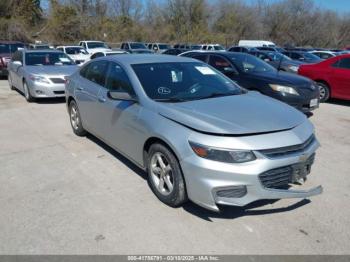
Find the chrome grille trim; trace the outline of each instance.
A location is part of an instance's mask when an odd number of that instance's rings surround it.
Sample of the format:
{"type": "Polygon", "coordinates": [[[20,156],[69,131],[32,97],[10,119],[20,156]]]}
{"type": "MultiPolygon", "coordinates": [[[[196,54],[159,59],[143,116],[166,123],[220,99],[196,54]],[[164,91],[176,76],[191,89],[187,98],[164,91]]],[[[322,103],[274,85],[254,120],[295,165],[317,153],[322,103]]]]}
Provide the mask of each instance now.
{"type": "Polygon", "coordinates": [[[300,153],[308,149],[316,140],[316,139],[313,133],[303,144],[302,142],[302,144],[284,147],[271,149],[262,150],[258,150],[258,152],[259,152],[270,158],[273,158],[287,155],[296,153],[300,153]]]}

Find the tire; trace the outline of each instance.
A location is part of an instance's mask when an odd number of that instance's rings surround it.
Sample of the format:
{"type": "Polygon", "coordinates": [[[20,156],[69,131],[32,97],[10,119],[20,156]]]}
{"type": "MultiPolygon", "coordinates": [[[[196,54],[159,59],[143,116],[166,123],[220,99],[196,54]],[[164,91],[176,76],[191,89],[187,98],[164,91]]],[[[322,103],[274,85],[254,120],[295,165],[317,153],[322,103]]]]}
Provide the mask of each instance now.
{"type": "Polygon", "coordinates": [[[23,81],[23,84],[24,96],[27,101],[28,102],[30,103],[35,101],[35,98],[31,95],[28,87],[25,81],[23,81]]]}
{"type": "Polygon", "coordinates": [[[8,81],[10,89],[13,90],[15,89],[12,83],[12,79],[9,73],[8,76],[8,81]]]}
{"type": "Polygon", "coordinates": [[[330,97],[330,89],[328,85],[322,82],[317,82],[318,88],[319,86],[320,96],[320,102],[326,102],[330,97]]]}
{"type": "Polygon", "coordinates": [[[148,182],[152,190],[159,200],[167,205],[172,207],[176,207],[180,206],[185,203],[188,199],[186,191],[185,183],[181,169],[178,161],[174,154],[165,146],[159,143],[152,144],[148,152],[147,164],[148,178],[148,182]]]}
{"type": "Polygon", "coordinates": [[[74,133],[78,136],[85,136],[87,133],[85,129],[83,128],[81,119],[78,107],[75,101],[73,100],[72,100],[69,105],[69,114],[71,126],[73,130],[74,133]]]}

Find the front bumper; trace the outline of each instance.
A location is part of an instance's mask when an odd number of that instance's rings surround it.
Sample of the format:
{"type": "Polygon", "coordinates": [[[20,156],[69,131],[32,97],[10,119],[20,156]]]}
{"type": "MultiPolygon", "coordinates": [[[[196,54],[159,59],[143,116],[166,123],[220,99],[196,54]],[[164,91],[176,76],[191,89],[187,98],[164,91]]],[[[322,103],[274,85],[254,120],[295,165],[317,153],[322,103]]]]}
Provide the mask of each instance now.
{"type": "Polygon", "coordinates": [[[30,94],[34,97],[39,98],[50,98],[61,97],[65,97],[65,85],[63,84],[58,84],[50,83],[50,84],[34,82],[32,81],[27,81],[30,94]]]}
{"type": "Polygon", "coordinates": [[[232,164],[222,163],[204,159],[194,155],[184,159],[180,162],[185,177],[188,196],[194,202],[210,210],[219,211],[217,204],[235,206],[244,206],[252,202],[263,199],[300,198],[304,198],[320,194],[322,193],[322,187],[320,186],[306,190],[268,188],[261,182],[260,175],[265,172],[283,167],[290,166],[302,163],[313,156],[319,145],[317,139],[302,152],[291,154],[287,156],[272,158],[267,157],[258,151],[254,151],[257,157],[255,161],[239,164],[232,164]]]}

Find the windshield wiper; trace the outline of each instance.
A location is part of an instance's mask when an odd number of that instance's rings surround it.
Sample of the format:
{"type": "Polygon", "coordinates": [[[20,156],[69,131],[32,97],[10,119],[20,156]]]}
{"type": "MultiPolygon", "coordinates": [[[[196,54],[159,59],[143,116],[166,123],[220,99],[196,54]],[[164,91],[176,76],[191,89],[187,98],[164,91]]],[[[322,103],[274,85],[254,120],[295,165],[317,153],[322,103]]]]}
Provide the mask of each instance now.
{"type": "Polygon", "coordinates": [[[175,97],[171,97],[169,98],[164,98],[154,99],[155,101],[160,102],[184,102],[188,101],[188,100],[175,97]]]}
{"type": "Polygon", "coordinates": [[[209,95],[204,97],[198,98],[201,99],[206,99],[219,97],[228,96],[237,95],[237,93],[213,93],[209,95]]]}

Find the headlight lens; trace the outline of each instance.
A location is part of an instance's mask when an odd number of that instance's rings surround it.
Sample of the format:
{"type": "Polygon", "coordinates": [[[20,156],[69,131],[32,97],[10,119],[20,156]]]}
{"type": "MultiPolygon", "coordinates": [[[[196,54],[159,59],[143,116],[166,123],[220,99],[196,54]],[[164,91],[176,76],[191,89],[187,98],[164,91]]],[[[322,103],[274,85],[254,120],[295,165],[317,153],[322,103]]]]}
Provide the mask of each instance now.
{"type": "Polygon", "coordinates": [[[299,67],[297,66],[289,66],[289,69],[294,72],[298,72],[299,67]]]}
{"type": "Polygon", "coordinates": [[[192,149],[196,154],[197,155],[203,158],[215,161],[223,162],[228,163],[242,163],[252,161],[256,159],[256,157],[252,151],[246,150],[235,150],[219,149],[206,146],[198,144],[199,143],[189,142],[192,149]]]}
{"type": "Polygon", "coordinates": [[[268,85],[275,91],[279,92],[284,93],[295,95],[299,95],[299,94],[294,88],[286,86],[272,84],[268,85]]]}
{"type": "Polygon", "coordinates": [[[30,75],[29,77],[32,81],[36,82],[45,83],[49,84],[50,83],[48,79],[44,77],[35,75],[30,75]]]}

